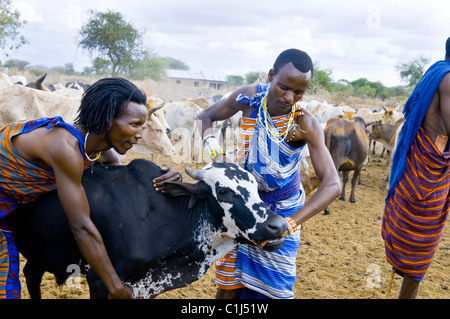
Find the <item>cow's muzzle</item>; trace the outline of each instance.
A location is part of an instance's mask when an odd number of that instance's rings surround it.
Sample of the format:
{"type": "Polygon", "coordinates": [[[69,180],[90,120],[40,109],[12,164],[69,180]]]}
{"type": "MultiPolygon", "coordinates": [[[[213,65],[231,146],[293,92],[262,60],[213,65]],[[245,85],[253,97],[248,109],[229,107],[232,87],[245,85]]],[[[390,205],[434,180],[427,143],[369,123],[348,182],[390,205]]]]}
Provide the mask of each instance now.
{"type": "Polygon", "coordinates": [[[266,251],[274,251],[278,249],[283,245],[284,241],[284,236],[289,233],[287,221],[282,217],[278,215],[274,215],[274,216],[270,218],[260,227],[258,227],[257,231],[251,235],[251,241],[262,249],[266,251]]]}

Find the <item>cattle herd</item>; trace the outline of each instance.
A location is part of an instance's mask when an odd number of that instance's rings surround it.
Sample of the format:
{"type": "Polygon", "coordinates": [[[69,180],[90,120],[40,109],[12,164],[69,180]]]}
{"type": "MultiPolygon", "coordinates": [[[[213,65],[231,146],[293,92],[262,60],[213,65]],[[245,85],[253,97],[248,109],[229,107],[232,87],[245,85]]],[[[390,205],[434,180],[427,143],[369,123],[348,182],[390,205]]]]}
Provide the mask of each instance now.
{"type": "MultiPolygon", "coordinates": [[[[361,171],[375,151],[375,143],[381,143],[383,150],[392,156],[396,146],[398,136],[404,121],[403,115],[398,109],[385,107],[380,110],[371,110],[361,106],[353,107],[343,104],[334,105],[314,100],[307,102],[301,101],[303,107],[314,115],[324,128],[325,142],[333,159],[336,169],[342,172],[343,180],[343,191],[339,199],[345,200],[345,187],[350,171],[354,171],[351,186],[350,202],[356,202],[357,192],[355,188],[361,177],[361,171]]],[[[132,149],[138,154],[164,154],[179,163],[210,163],[209,157],[204,153],[196,124],[196,116],[211,103],[206,98],[187,98],[180,101],[165,101],[150,92],[146,92],[148,97],[148,119],[143,132],[143,139],[132,149]]],[[[16,120],[61,115],[68,123],[75,119],[82,95],[87,86],[78,82],[69,82],[65,85],[59,84],[44,86],[45,75],[32,83],[27,83],[26,79],[0,74],[0,127],[16,120]]],[[[143,293],[142,287],[149,288],[148,278],[152,278],[150,268],[157,268],[155,264],[168,263],[164,267],[176,283],[174,287],[186,285],[205,273],[204,269],[188,276],[195,264],[208,268],[212,259],[203,255],[203,259],[208,259],[207,267],[196,260],[188,262],[190,269],[184,277],[179,270],[180,258],[168,261],[162,259],[143,261],[143,256],[136,256],[132,263],[140,266],[144,263],[147,268],[123,270],[136,283],[138,293],[152,297],[167,289],[167,279],[163,277],[158,269],[158,280],[165,283],[165,287],[152,287],[152,293],[143,293]]],[[[226,152],[231,155],[234,151],[234,139],[239,123],[240,113],[232,118],[216,124],[215,131],[226,152]]],[[[218,238],[227,237],[235,241],[247,242],[251,239],[244,228],[239,227],[240,220],[233,220],[238,226],[231,227],[237,233],[227,234],[220,233],[221,225],[207,226],[211,231],[207,236],[218,238]]],[[[301,174],[302,183],[307,194],[313,191],[318,186],[317,177],[307,168],[308,151],[306,147],[305,152],[305,162],[301,174]]],[[[194,193],[200,191],[199,182],[196,187],[184,185],[184,191],[172,191],[183,196],[186,206],[170,209],[183,210],[193,209],[191,203],[201,196],[194,193]]],[[[211,207],[217,207],[217,196],[224,196],[222,192],[214,190],[214,184],[206,183],[211,207]]],[[[94,277],[91,289],[92,296],[105,297],[104,289],[94,277]]],[[[236,166],[219,168],[226,171],[231,180],[236,177],[236,166]]],[[[280,233],[263,235],[259,240],[273,240],[279,237],[280,233]]],[[[28,247],[23,249],[23,253],[31,258],[37,258],[32,250],[28,247]]],[[[210,242],[204,243],[203,253],[216,247],[210,242]]],[[[38,267],[37,275],[39,283],[43,272],[53,270],[38,267]]],[[[252,218],[262,225],[266,222],[259,211],[260,217],[252,218]]],[[[67,257],[72,262],[78,263],[79,254],[67,257]]],[[[198,230],[190,230],[192,238],[199,238],[198,230]]],[[[23,247],[27,245],[22,239],[26,237],[23,232],[18,242],[23,247]]],[[[130,185],[124,189],[136,190],[144,187],[130,185]]],[[[218,207],[217,214],[226,215],[226,209],[218,207]]],[[[34,287],[32,291],[34,297],[40,296],[38,288],[34,287]]],[[[61,271],[67,265],[61,264],[57,270],[62,278],[61,271]]],[[[32,274],[36,267],[28,266],[28,272],[32,274]]],[[[386,163],[388,176],[390,162],[389,157],[386,163]]],[[[116,199],[123,196],[123,191],[116,194],[116,199]]],[[[126,169],[136,169],[137,164],[133,163],[131,167],[126,169]]],[[[239,173],[240,178],[250,179],[239,173]]],[[[232,189],[227,183],[223,188],[232,189]]],[[[106,207],[103,201],[98,207],[106,207]]],[[[43,209],[42,205],[31,209],[43,209]]],[[[162,195],[164,199],[158,200],[162,203],[167,199],[162,195]]],[[[207,166],[206,171],[211,171],[211,166],[207,166]]],[[[86,184],[95,182],[91,178],[86,184]]],[[[140,164],[147,168],[148,163],[140,164]]],[[[151,174],[159,168],[154,167],[151,174]]],[[[225,183],[220,179],[215,182],[225,183]]],[[[172,207],[174,203],[166,203],[172,207]]],[[[146,202],[145,207],[151,205],[146,202]]]]}

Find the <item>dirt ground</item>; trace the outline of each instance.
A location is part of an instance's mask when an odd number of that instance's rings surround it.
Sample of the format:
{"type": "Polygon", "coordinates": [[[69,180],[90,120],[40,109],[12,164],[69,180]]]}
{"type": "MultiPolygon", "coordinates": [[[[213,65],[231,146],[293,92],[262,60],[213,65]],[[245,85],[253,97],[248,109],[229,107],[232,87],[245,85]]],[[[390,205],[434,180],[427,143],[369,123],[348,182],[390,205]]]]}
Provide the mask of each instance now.
{"type": "MultiPolygon", "coordinates": [[[[350,185],[346,188],[347,201],[336,200],[330,207],[331,215],[318,214],[303,225],[297,263],[297,280],[294,287],[296,299],[386,299],[391,266],[385,260],[383,243],[380,233],[384,202],[387,190],[387,169],[384,161],[376,154],[362,170],[361,185],[357,185],[356,192],[357,203],[353,204],[348,201],[350,185]]],[[[450,230],[447,226],[433,262],[419,290],[419,299],[450,299],[450,230]]],[[[88,288],[84,279],[58,287],[52,274],[45,273],[42,283],[43,299],[60,299],[89,298],[88,288]]],[[[171,299],[213,299],[216,289],[213,279],[213,271],[211,267],[204,277],[188,286],[161,294],[156,298],[171,299]]],[[[125,161],[129,161],[137,157],[145,157],[161,165],[166,163],[182,173],[186,181],[190,181],[184,172],[184,166],[200,169],[201,164],[179,164],[172,162],[169,157],[161,157],[143,156],[130,152],[125,161]]],[[[397,297],[402,278],[396,275],[392,285],[391,298],[397,297]]],[[[24,279],[21,273],[23,291],[22,298],[29,298],[24,279]]],[[[21,268],[25,263],[25,259],[21,259],[21,268]]]]}

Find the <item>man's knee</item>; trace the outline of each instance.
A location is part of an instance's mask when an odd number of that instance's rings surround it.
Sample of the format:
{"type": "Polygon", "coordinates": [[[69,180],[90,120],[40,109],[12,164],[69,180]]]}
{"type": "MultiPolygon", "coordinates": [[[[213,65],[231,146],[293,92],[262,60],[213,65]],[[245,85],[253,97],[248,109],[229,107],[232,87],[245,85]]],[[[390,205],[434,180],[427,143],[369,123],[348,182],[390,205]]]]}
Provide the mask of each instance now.
{"type": "Polygon", "coordinates": [[[216,294],[216,299],[237,299],[241,289],[240,288],[236,289],[226,290],[219,288],[218,287],[216,294]]]}

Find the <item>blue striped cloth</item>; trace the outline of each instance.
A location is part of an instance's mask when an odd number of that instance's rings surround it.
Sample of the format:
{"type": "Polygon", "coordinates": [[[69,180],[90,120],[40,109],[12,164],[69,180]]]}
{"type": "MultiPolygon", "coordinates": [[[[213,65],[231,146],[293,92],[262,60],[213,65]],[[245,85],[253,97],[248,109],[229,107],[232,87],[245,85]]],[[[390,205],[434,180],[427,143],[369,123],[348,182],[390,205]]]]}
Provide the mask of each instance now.
{"type": "MultiPolygon", "coordinates": [[[[253,174],[257,180],[261,198],[270,208],[283,217],[289,217],[304,205],[305,197],[299,176],[300,164],[302,157],[301,153],[304,148],[293,148],[284,140],[280,141],[268,136],[268,132],[263,121],[261,103],[268,90],[269,86],[258,86],[258,93],[251,97],[239,96],[237,101],[251,106],[254,110],[250,116],[255,118],[254,126],[246,160],[240,163],[247,170],[253,174]]],[[[281,248],[273,252],[267,252],[254,245],[242,245],[238,248],[235,277],[239,279],[246,287],[271,298],[280,299],[294,298],[293,288],[296,278],[296,268],[295,263],[300,242],[300,230],[297,230],[293,235],[285,237],[285,242],[281,248]]],[[[276,129],[278,133],[285,131],[290,114],[279,117],[267,119],[271,129],[276,129]]],[[[295,113],[301,108],[297,105],[295,113]]],[[[245,131],[240,133],[245,136],[245,131]]]]}

